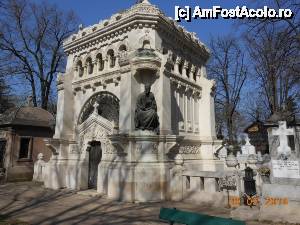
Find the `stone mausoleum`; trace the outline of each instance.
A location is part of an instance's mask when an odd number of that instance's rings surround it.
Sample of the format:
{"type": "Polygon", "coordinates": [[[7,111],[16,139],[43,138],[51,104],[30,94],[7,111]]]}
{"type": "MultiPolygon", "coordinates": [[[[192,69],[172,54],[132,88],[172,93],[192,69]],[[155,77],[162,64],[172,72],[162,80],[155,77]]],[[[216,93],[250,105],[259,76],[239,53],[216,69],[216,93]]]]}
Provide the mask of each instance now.
{"type": "Polygon", "coordinates": [[[209,58],[209,51],[204,44],[200,42],[195,33],[191,33],[166,16],[155,6],[146,0],[137,2],[132,7],[94,25],[84,28],[80,26],[79,31],[64,41],[64,48],[68,57],[65,73],[59,75],[57,80],[58,96],[58,109],[54,139],[48,139],[46,143],[53,153],[52,157],[45,165],[43,178],[46,187],[55,189],[66,188],[79,190],[94,189],[112,199],[137,202],[172,200],[181,200],[192,196],[192,190],[207,199],[216,200],[215,196],[223,197],[223,193],[218,188],[218,180],[226,165],[214,155],[222,142],[216,138],[215,127],[214,98],[215,81],[207,79],[205,64],[209,58]],[[157,119],[154,127],[142,124],[157,119]],[[141,116],[140,111],[144,111],[151,104],[151,110],[141,116]]]}

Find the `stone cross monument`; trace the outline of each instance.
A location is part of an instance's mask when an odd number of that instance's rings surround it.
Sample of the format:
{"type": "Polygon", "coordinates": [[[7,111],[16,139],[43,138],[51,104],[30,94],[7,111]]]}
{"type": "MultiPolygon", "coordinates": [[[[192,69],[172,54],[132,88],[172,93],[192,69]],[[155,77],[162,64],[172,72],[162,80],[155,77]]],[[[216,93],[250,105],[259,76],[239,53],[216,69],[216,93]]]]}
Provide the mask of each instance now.
{"type": "Polygon", "coordinates": [[[277,149],[277,155],[281,155],[288,156],[291,154],[291,149],[288,144],[288,136],[290,135],[294,135],[294,131],[293,129],[289,129],[288,130],[286,121],[279,121],[278,124],[279,124],[279,128],[275,130],[271,131],[274,136],[278,136],[279,140],[279,145],[277,149]]]}

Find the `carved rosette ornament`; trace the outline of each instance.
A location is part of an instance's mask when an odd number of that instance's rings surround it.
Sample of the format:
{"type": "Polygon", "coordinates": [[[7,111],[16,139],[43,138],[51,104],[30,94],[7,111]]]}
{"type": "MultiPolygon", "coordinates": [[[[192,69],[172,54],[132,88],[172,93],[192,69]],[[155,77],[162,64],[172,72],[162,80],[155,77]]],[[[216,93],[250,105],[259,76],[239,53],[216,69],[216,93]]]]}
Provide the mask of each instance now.
{"type": "Polygon", "coordinates": [[[143,144],[144,143],[137,143],[136,146],[136,152],[140,154],[157,154],[158,152],[158,145],[159,147],[158,143],[150,143],[152,144],[147,143],[143,144]]]}
{"type": "Polygon", "coordinates": [[[179,149],[179,154],[199,154],[201,153],[201,149],[199,145],[184,145],[186,146],[181,146],[179,149]]]}

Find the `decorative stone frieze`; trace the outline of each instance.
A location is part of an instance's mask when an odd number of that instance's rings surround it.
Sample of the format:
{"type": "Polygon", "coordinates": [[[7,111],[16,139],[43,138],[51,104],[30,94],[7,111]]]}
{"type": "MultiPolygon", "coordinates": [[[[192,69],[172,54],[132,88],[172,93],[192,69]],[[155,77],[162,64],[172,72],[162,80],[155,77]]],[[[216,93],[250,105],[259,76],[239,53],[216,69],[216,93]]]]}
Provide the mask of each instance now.
{"type": "Polygon", "coordinates": [[[199,145],[200,146],[196,145],[184,145],[186,146],[181,146],[179,149],[179,154],[200,154],[201,152],[201,146],[199,145]]]}
{"type": "Polygon", "coordinates": [[[78,80],[76,80],[72,83],[73,89],[76,92],[83,90],[81,87],[84,87],[85,89],[94,88],[101,86],[103,86],[105,89],[108,84],[113,83],[117,85],[121,82],[120,70],[117,71],[104,73],[104,74],[99,75],[91,77],[88,77],[84,79],[78,80]]]}
{"type": "Polygon", "coordinates": [[[137,4],[128,10],[114,15],[109,19],[88,27],[80,29],[78,33],[73,35],[65,41],[64,46],[67,54],[73,54],[77,52],[114,38],[120,37],[133,29],[141,29],[146,28],[153,29],[157,29],[159,23],[159,30],[164,31],[170,35],[173,43],[172,46],[174,45],[191,48],[184,42],[189,41],[194,45],[196,49],[192,51],[198,52],[195,50],[197,49],[208,56],[208,50],[198,39],[195,34],[186,31],[183,27],[179,25],[173,20],[165,16],[156,6],[145,3],[137,4]]]}
{"type": "Polygon", "coordinates": [[[178,90],[182,90],[186,93],[193,94],[191,95],[198,98],[202,98],[201,97],[202,88],[198,85],[188,80],[180,81],[182,80],[181,77],[175,76],[177,75],[172,74],[172,78],[171,76],[170,79],[171,83],[175,85],[177,91],[178,90]]]}

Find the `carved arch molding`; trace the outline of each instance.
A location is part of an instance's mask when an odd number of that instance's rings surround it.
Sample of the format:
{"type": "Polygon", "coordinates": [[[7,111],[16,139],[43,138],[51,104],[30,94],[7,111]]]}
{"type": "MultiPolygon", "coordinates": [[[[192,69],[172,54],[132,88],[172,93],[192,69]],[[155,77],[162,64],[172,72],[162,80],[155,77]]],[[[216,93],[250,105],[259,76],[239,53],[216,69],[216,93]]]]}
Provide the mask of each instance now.
{"type": "Polygon", "coordinates": [[[103,91],[104,92],[99,92],[90,97],[87,101],[82,108],[78,121],[78,125],[79,125],[86,121],[95,110],[95,106],[97,103],[97,114],[118,126],[119,122],[119,99],[113,94],[109,92],[103,91]]]}

